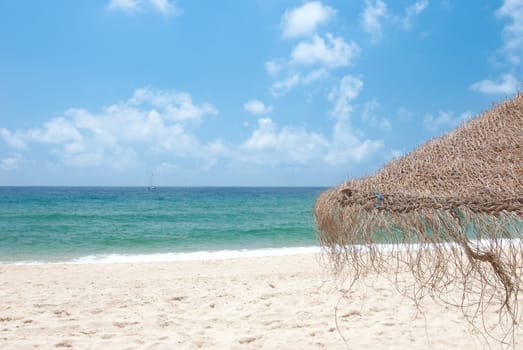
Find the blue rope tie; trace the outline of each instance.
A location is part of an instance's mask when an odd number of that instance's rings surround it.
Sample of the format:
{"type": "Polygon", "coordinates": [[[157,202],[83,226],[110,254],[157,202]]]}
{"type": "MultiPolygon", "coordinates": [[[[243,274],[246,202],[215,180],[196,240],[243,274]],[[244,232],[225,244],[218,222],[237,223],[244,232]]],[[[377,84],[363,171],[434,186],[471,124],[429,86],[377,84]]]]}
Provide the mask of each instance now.
{"type": "Polygon", "coordinates": [[[373,192],[373,194],[377,199],[377,203],[375,204],[375,208],[380,208],[383,203],[383,195],[379,194],[375,192],[373,192]]]}

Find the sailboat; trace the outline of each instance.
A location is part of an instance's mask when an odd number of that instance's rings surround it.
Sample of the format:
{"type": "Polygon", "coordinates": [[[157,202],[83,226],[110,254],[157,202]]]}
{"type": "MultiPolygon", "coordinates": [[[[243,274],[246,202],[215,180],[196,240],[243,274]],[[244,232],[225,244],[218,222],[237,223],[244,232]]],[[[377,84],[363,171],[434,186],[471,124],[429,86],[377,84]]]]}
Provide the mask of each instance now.
{"type": "Polygon", "coordinates": [[[157,187],[154,184],[154,173],[151,173],[150,182],[148,189],[150,191],[157,191],[157,187]]]}

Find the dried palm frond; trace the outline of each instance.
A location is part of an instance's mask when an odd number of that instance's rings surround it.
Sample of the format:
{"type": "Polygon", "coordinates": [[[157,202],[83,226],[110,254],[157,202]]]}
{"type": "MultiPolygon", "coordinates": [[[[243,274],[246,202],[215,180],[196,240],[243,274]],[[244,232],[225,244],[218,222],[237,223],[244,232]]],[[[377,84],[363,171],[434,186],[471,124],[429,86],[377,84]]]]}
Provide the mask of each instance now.
{"type": "Polygon", "coordinates": [[[518,293],[522,288],[521,274],[523,261],[523,93],[510,100],[499,104],[444,136],[431,140],[412,152],[392,161],[372,176],[350,180],[336,188],[324,192],[317,199],[314,210],[319,241],[337,272],[351,269],[351,278],[355,280],[372,272],[410,271],[414,277],[418,296],[429,294],[458,305],[463,309],[471,305],[476,307],[471,319],[481,313],[486,305],[498,305],[501,317],[508,321],[508,330],[518,322],[518,293]],[[447,292],[460,287],[463,298],[454,302],[446,299],[447,292]]]}

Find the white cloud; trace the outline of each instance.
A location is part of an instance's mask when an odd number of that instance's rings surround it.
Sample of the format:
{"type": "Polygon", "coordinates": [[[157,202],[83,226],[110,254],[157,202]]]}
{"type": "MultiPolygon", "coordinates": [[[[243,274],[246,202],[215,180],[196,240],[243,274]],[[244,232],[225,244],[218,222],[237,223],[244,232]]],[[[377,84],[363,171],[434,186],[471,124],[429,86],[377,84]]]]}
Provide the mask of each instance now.
{"type": "Polygon", "coordinates": [[[301,128],[290,127],[278,128],[276,124],[269,118],[259,118],[257,127],[249,138],[243,143],[242,148],[247,151],[243,156],[252,155],[248,158],[253,161],[258,162],[278,164],[284,163],[289,164],[304,164],[320,158],[327,143],[323,136],[313,132],[308,132],[301,128]]]}
{"type": "Polygon", "coordinates": [[[286,10],[282,18],[283,38],[291,38],[310,35],[313,34],[318,26],[328,21],[337,11],[331,7],[323,5],[321,1],[311,1],[313,2],[308,2],[299,7],[290,10],[286,10]]]}
{"type": "Polygon", "coordinates": [[[173,1],[165,0],[149,0],[149,2],[153,8],[162,13],[166,15],[170,15],[179,14],[180,12],[173,1]]]}
{"type": "Polygon", "coordinates": [[[27,149],[27,144],[25,140],[25,135],[19,131],[13,132],[7,129],[1,127],[0,131],[0,135],[6,144],[10,147],[21,150],[26,149],[27,149]]]}
{"type": "Polygon", "coordinates": [[[427,8],[429,4],[429,0],[421,0],[406,8],[406,17],[413,17],[418,15],[422,12],[427,8]]]}
{"type": "Polygon", "coordinates": [[[140,2],[142,1],[138,0],[110,0],[109,4],[107,6],[108,10],[120,10],[129,12],[138,10],[140,2]]]}
{"type": "Polygon", "coordinates": [[[332,34],[328,33],[325,40],[321,37],[317,35],[313,36],[310,41],[304,41],[299,43],[293,50],[291,54],[291,62],[295,64],[304,65],[313,65],[318,64],[330,68],[345,66],[349,65],[352,59],[360,53],[360,48],[353,42],[347,43],[342,37],[334,37],[332,34]]]}
{"type": "Polygon", "coordinates": [[[334,127],[332,139],[330,143],[328,151],[325,156],[325,160],[328,164],[333,165],[346,164],[352,162],[362,162],[384,147],[384,143],[383,140],[371,140],[369,139],[363,140],[357,135],[359,132],[349,125],[348,118],[339,118],[334,127]]]}
{"type": "Polygon", "coordinates": [[[216,115],[217,113],[216,109],[211,105],[207,103],[204,103],[198,106],[193,103],[191,95],[184,92],[169,92],[147,89],[137,89],[128,104],[135,106],[140,105],[149,105],[160,110],[165,117],[169,120],[182,122],[189,121],[197,121],[201,120],[202,116],[207,114],[216,115]]]}
{"type": "Polygon", "coordinates": [[[363,87],[363,82],[361,76],[352,76],[348,75],[343,77],[337,87],[332,90],[328,97],[333,104],[332,113],[336,119],[331,140],[330,141],[327,153],[325,155],[324,159],[328,164],[333,165],[345,164],[348,162],[361,162],[371,156],[377,151],[383,148],[384,144],[382,140],[362,140],[362,133],[355,129],[350,125],[349,121],[353,108],[352,103],[359,95],[363,87]]]}
{"type": "Polygon", "coordinates": [[[472,114],[470,111],[466,111],[459,115],[456,118],[452,112],[440,111],[437,117],[431,114],[427,114],[424,119],[424,126],[429,130],[433,132],[437,132],[443,130],[447,130],[452,129],[458,126],[464,122],[472,118],[472,114]]]}
{"type": "MultiPolygon", "coordinates": [[[[137,89],[127,101],[111,104],[96,112],[83,108],[72,108],[36,127],[23,130],[0,129],[0,136],[7,146],[20,152],[21,156],[10,156],[0,160],[0,166],[3,170],[16,168],[24,158],[33,163],[32,156],[37,160],[49,161],[55,159],[67,167],[85,168],[102,167],[108,171],[136,169],[147,167],[166,173],[188,174],[189,168],[195,166],[201,171],[207,171],[227,162],[226,166],[232,169],[250,164],[265,166],[300,166],[317,167],[322,165],[347,166],[355,162],[365,161],[383,147],[383,141],[366,139],[363,134],[349,125],[350,102],[357,97],[362,87],[361,77],[346,76],[331,95],[333,105],[338,107],[340,115],[336,118],[331,135],[309,130],[304,126],[288,125],[280,126],[270,118],[258,118],[257,123],[243,140],[236,144],[228,144],[221,139],[202,140],[196,133],[197,121],[202,121],[218,112],[210,103],[196,103],[188,93],[148,89],[137,89]]],[[[244,107],[254,113],[268,113],[271,107],[258,100],[250,100],[244,107]]],[[[303,81],[314,78],[304,76],[299,78],[303,81]]]]}
{"type": "Polygon", "coordinates": [[[23,159],[18,153],[14,155],[6,158],[0,159],[0,169],[7,171],[9,171],[14,170],[18,168],[23,159]]]}
{"type": "Polygon", "coordinates": [[[272,106],[267,106],[261,101],[257,100],[253,99],[255,100],[250,100],[244,104],[244,108],[247,112],[255,115],[268,114],[272,112],[272,106]]]}
{"type": "Polygon", "coordinates": [[[379,41],[382,36],[382,20],[388,17],[387,6],[383,1],[379,0],[365,0],[365,7],[361,15],[361,25],[363,30],[369,34],[370,34],[373,41],[379,41]]]}
{"type": "Polygon", "coordinates": [[[375,99],[365,103],[362,114],[362,120],[372,127],[376,127],[385,131],[389,131],[393,128],[389,120],[385,118],[381,118],[377,116],[377,112],[380,106],[379,102],[375,99]]]}
{"type": "Polygon", "coordinates": [[[282,64],[274,60],[272,60],[265,63],[265,68],[268,73],[272,76],[274,76],[278,74],[282,68],[282,64]]]}
{"type": "Polygon", "coordinates": [[[301,76],[299,73],[295,73],[282,80],[277,81],[272,85],[271,89],[271,93],[273,96],[277,96],[281,95],[285,93],[294,87],[298,85],[299,85],[302,80],[301,76]]]}
{"type": "Polygon", "coordinates": [[[429,4],[429,0],[421,0],[416,2],[412,5],[406,8],[405,15],[406,16],[402,19],[403,27],[407,30],[411,28],[413,19],[418,16],[427,8],[429,4]]]}
{"type": "Polygon", "coordinates": [[[51,144],[56,144],[80,142],[82,140],[82,136],[76,127],[66,119],[59,117],[60,118],[55,118],[45,123],[43,128],[30,129],[26,136],[27,140],[51,144]]]}
{"type": "Polygon", "coordinates": [[[369,158],[384,147],[384,142],[381,140],[369,140],[361,141],[356,138],[351,138],[349,133],[345,133],[346,140],[350,140],[350,143],[346,142],[342,143],[335,148],[334,148],[327,154],[325,159],[328,164],[335,165],[345,164],[349,162],[362,162],[369,158]]]}
{"type": "Polygon", "coordinates": [[[383,140],[377,140],[365,139],[362,132],[352,127],[349,122],[353,102],[359,95],[363,87],[363,82],[360,76],[347,75],[342,78],[337,87],[332,90],[328,96],[333,106],[332,113],[336,120],[330,137],[308,131],[304,128],[288,127],[279,127],[271,118],[260,118],[256,127],[249,138],[242,145],[242,157],[252,162],[279,164],[327,164],[331,166],[347,166],[351,164],[366,161],[385,146],[383,140]]]}
{"type": "MultiPolygon", "coordinates": [[[[502,18],[506,17],[511,21],[503,27],[503,40],[504,42],[502,51],[511,69],[509,70],[512,72],[520,70],[521,66],[521,60],[523,53],[523,0],[505,0],[502,5],[495,13],[497,17],[502,18]]],[[[505,73],[496,81],[487,79],[474,83],[470,86],[472,90],[486,94],[502,94],[509,95],[515,93],[520,87],[520,83],[513,73],[505,73]]]]}
{"type": "Polygon", "coordinates": [[[496,12],[497,17],[508,17],[511,21],[511,23],[505,26],[503,31],[504,37],[504,51],[509,61],[513,64],[519,64],[521,60],[521,56],[523,52],[523,0],[505,0],[500,8],[496,12]]]}
{"type": "Polygon", "coordinates": [[[322,78],[328,74],[328,70],[324,68],[320,68],[310,72],[304,76],[303,75],[302,82],[304,84],[309,84],[321,79],[322,78]]]}
{"type": "Polygon", "coordinates": [[[167,16],[180,14],[181,12],[176,6],[174,1],[166,0],[110,0],[107,6],[107,10],[112,11],[137,12],[142,10],[145,8],[149,8],[153,10],[161,13],[167,16]]]}
{"type": "Polygon", "coordinates": [[[289,127],[279,127],[271,118],[260,118],[256,127],[249,138],[241,146],[242,151],[240,156],[243,161],[267,165],[295,165],[326,164],[334,166],[343,165],[365,161],[383,147],[383,140],[360,140],[353,131],[345,120],[338,120],[334,127],[332,137],[330,139],[320,134],[308,131],[303,128],[289,127]]]}
{"type": "Polygon", "coordinates": [[[338,68],[348,66],[360,53],[361,49],[355,42],[346,40],[342,37],[331,34],[320,35],[315,31],[319,25],[326,22],[337,13],[335,9],[324,5],[319,1],[310,1],[299,7],[286,11],[282,18],[283,34],[286,38],[308,36],[295,45],[287,57],[268,60],[265,64],[265,70],[274,80],[270,89],[273,96],[279,96],[298,86],[311,84],[329,76],[330,72],[338,68]]]}
{"type": "Polygon", "coordinates": [[[281,60],[277,63],[274,59],[266,63],[266,68],[269,73],[274,76],[281,72],[284,77],[275,81],[271,87],[271,93],[275,96],[279,96],[287,92],[297,86],[310,84],[328,76],[329,72],[339,67],[347,66],[351,64],[354,58],[358,56],[361,50],[358,45],[353,42],[346,42],[342,37],[335,37],[329,33],[324,38],[316,35],[309,39],[299,42],[294,48],[291,53],[291,57],[287,60],[281,60]]]}
{"type": "Polygon", "coordinates": [[[138,89],[127,102],[111,105],[96,113],[80,108],[67,110],[63,117],[53,118],[41,127],[12,132],[6,129],[1,129],[0,134],[8,145],[17,149],[28,149],[28,145],[34,143],[51,146],[51,152],[60,158],[65,164],[78,167],[103,166],[120,169],[136,166],[140,161],[139,151],[160,154],[168,153],[176,157],[190,157],[200,159],[214,156],[209,150],[207,145],[202,143],[186,129],[188,124],[199,120],[206,115],[215,115],[218,111],[209,103],[194,104],[190,94],[181,92],[170,92],[148,89],[138,89]]]}
{"type": "Polygon", "coordinates": [[[333,114],[338,118],[347,118],[351,112],[352,108],[351,101],[355,99],[359,94],[363,87],[363,82],[361,77],[348,75],[343,77],[340,81],[339,85],[334,89],[331,92],[328,97],[330,101],[334,103],[333,114]]]}
{"type": "Polygon", "coordinates": [[[365,6],[360,16],[361,20],[361,26],[364,31],[370,35],[373,42],[377,42],[381,40],[383,36],[383,27],[386,22],[389,21],[393,24],[401,26],[404,30],[411,30],[413,20],[418,16],[429,6],[429,0],[420,0],[405,8],[405,14],[402,16],[389,13],[386,3],[381,0],[365,0],[365,6]]]}
{"type": "Polygon", "coordinates": [[[303,75],[300,73],[294,73],[290,75],[284,79],[277,81],[271,86],[271,94],[274,96],[280,96],[284,94],[291,89],[299,85],[307,85],[312,83],[322,78],[327,75],[328,71],[325,69],[320,68],[303,75]]]}
{"type": "Polygon", "coordinates": [[[512,74],[506,74],[501,77],[500,81],[494,81],[486,79],[475,83],[470,86],[472,90],[486,94],[501,94],[510,95],[516,92],[520,84],[512,74]]]}

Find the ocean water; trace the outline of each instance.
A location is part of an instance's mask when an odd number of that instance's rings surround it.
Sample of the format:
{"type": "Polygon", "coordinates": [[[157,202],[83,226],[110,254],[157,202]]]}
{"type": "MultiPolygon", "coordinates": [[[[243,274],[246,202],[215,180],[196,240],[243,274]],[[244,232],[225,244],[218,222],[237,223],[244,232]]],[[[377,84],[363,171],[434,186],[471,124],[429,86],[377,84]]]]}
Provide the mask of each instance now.
{"type": "Polygon", "coordinates": [[[249,255],[265,255],[314,250],[317,243],[314,232],[313,205],[322,188],[160,188],[153,190],[136,187],[125,188],[103,187],[0,187],[0,263],[152,261],[231,257],[249,255]]]}

